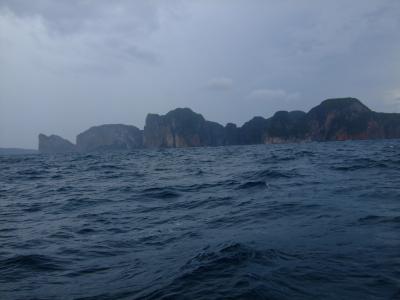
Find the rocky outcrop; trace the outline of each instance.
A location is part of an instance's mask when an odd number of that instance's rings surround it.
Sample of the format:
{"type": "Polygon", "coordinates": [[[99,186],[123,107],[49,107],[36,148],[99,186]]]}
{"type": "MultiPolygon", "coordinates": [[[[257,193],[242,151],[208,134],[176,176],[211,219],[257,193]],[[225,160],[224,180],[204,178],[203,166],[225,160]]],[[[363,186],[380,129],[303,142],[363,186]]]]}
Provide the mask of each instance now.
{"type": "Polygon", "coordinates": [[[305,141],[307,139],[306,134],[308,130],[307,119],[307,114],[301,111],[294,111],[290,112],[284,111],[279,111],[270,118],[266,119],[262,117],[256,117],[243,125],[240,129],[240,144],[284,143],[305,141]]]}
{"type": "Polygon", "coordinates": [[[70,152],[78,150],[82,152],[104,150],[130,150],[144,147],[149,148],[171,148],[252,144],[286,143],[316,141],[329,141],[367,139],[400,138],[400,114],[378,113],[372,111],[358,100],[354,98],[327,99],[307,113],[300,111],[279,111],[269,118],[255,117],[241,127],[229,122],[225,127],[215,122],[208,121],[200,114],[194,112],[188,108],[180,108],[170,111],[165,115],[149,114],[143,131],[133,126],[119,124],[103,125],[90,128],[77,136],[77,146],[58,136],[39,135],[39,151],[46,153],[70,152]]]}
{"type": "Polygon", "coordinates": [[[144,129],[144,146],[150,148],[157,148],[162,147],[171,148],[209,146],[217,146],[226,144],[225,130],[223,126],[214,122],[206,121],[203,116],[194,112],[188,108],[178,108],[162,116],[155,114],[149,114],[146,119],[146,123],[144,129]]]}
{"type": "Polygon", "coordinates": [[[75,152],[76,148],[74,144],[67,140],[56,135],[53,135],[47,136],[43,134],[39,134],[39,145],[38,149],[40,153],[54,154],[55,153],[66,153],[75,152]]]}
{"type": "Polygon", "coordinates": [[[353,98],[345,98],[341,99],[329,99],[324,101],[319,105],[308,112],[308,119],[309,131],[308,136],[310,140],[323,141],[352,140],[373,139],[396,138],[400,138],[400,114],[393,114],[377,113],[372,111],[357,99],[353,98]]]}
{"type": "Polygon", "coordinates": [[[277,112],[274,116],[268,119],[257,117],[246,123],[240,129],[240,138],[241,144],[268,143],[284,143],[318,141],[331,141],[392,138],[400,138],[400,114],[375,113],[357,99],[353,98],[327,99],[307,113],[300,111],[294,111],[290,112],[284,111],[277,112]]]}
{"type": "Polygon", "coordinates": [[[268,121],[267,127],[264,133],[262,138],[264,143],[287,143],[300,142],[308,140],[307,133],[309,129],[307,122],[307,114],[301,111],[293,111],[289,112],[285,111],[279,111],[272,117],[268,121]]]}
{"type": "Polygon", "coordinates": [[[268,120],[262,117],[258,116],[252,119],[244,124],[240,129],[239,127],[239,138],[240,144],[262,144],[263,142],[263,137],[268,127],[268,120]]]}
{"type": "Polygon", "coordinates": [[[370,132],[374,127],[378,133],[376,134],[377,138],[388,138],[386,139],[400,138],[400,113],[379,113],[373,112],[373,123],[369,124],[370,128],[370,132]]]}
{"type": "Polygon", "coordinates": [[[77,149],[81,152],[112,150],[131,150],[143,147],[143,134],[141,130],[134,126],[119,124],[106,124],[108,125],[95,126],[79,134],[76,139],[77,145],[77,149]]]}
{"type": "Polygon", "coordinates": [[[364,105],[359,100],[352,98],[345,98],[343,99],[329,99],[324,101],[319,105],[310,110],[307,115],[309,128],[308,136],[312,140],[322,141],[337,140],[358,139],[369,136],[372,138],[376,138],[375,126],[371,123],[372,119],[372,113],[370,109],[364,105]]]}
{"type": "Polygon", "coordinates": [[[240,132],[236,124],[232,123],[228,123],[225,127],[224,129],[225,133],[225,140],[227,145],[239,145],[240,143],[240,132]]]}

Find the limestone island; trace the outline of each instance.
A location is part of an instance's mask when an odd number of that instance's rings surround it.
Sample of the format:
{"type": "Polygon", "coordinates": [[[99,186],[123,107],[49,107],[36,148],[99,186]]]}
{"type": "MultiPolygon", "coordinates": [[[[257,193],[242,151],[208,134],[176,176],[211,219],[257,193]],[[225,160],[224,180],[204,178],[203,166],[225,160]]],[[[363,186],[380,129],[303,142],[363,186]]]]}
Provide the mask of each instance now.
{"type": "Polygon", "coordinates": [[[164,115],[152,114],[147,115],[143,130],[131,125],[115,124],[109,124],[92,127],[76,136],[76,145],[56,135],[47,136],[39,133],[39,153],[59,153],[122,150],[130,150],[144,148],[171,148],[192,147],[259,144],[292,143],[318,141],[333,141],[400,138],[400,113],[379,113],[371,110],[357,99],[353,98],[327,99],[306,113],[302,111],[278,111],[271,118],[255,117],[240,127],[232,123],[228,123],[224,126],[218,123],[206,120],[202,115],[194,112],[188,108],[177,108],[164,115]]]}

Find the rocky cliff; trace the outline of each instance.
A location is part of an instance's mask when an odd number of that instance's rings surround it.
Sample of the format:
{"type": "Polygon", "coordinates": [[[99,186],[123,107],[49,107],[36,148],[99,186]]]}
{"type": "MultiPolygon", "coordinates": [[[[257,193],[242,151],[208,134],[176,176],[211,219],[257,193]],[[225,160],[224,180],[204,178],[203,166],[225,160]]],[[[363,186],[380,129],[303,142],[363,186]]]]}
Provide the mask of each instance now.
{"type": "Polygon", "coordinates": [[[285,111],[279,111],[272,117],[268,121],[267,127],[262,137],[263,143],[281,143],[298,142],[310,140],[307,135],[309,128],[307,121],[307,114],[301,111],[293,111],[289,112],[285,111]]]}
{"type": "Polygon", "coordinates": [[[358,139],[366,137],[377,138],[377,130],[380,124],[374,124],[372,117],[372,111],[358,100],[353,98],[345,98],[343,99],[329,99],[324,101],[319,105],[310,110],[310,111],[307,115],[308,126],[309,126],[307,134],[311,140],[323,141],[336,140],[358,139]]]}
{"type": "Polygon", "coordinates": [[[239,130],[239,138],[240,144],[251,144],[274,143],[280,143],[297,142],[306,140],[306,134],[308,129],[307,124],[307,117],[306,113],[299,111],[294,111],[290,112],[284,111],[278,111],[270,118],[266,119],[262,117],[256,117],[243,125],[239,130]]]}
{"type": "Polygon", "coordinates": [[[146,119],[146,123],[144,129],[144,146],[150,148],[168,147],[166,148],[177,147],[217,146],[226,144],[225,135],[225,128],[221,125],[214,122],[206,121],[203,116],[194,112],[188,108],[178,108],[162,116],[154,114],[149,114],[146,119]]]}
{"type": "Polygon", "coordinates": [[[371,139],[400,138],[400,114],[393,114],[377,113],[372,111],[357,99],[353,98],[344,98],[342,99],[329,99],[324,101],[319,105],[311,110],[307,115],[308,121],[308,136],[310,140],[323,141],[350,140],[371,139]]]}
{"type": "Polygon", "coordinates": [[[269,118],[255,117],[240,127],[230,123],[223,127],[219,124],[207,121],[200,115],[188,109],[176,109],[163,116],[150,114],[147,118],[144,133],[144,147],[182,147],[248,144],[303,142],[314,141],[325,141],[371,139],[400,138],[400,114],[377,113],[372,111],[357,99],[353,98],[327,99],[307,113],[300,111],[279,111],[269,118]]]}
{"type": "Polygon", "coordinates": [[[229,122],[225,127],[215,122],[208,121],[200,114],[194,112],[188,108],[180,108],[170,111],[165,115],[149,114],[143,131],[133,126],[118,124],[104,125],[93,127],[78,135],[76,148],[72,143],[57,136],[39,136],[39,151],[49,153],[60,152],[110,150],[130,150],[143,147],[150,148],[170,148],[251,144],[346,140],[369,139],[400,138],[400,114],[378,113],[372,111],[358,100],[354,98],[327,99],[307,113],[300,111],[279,111],[269,118],[255,117],[241,127],[229,122]]]}
{"type": "Polygon", "coordinates": [[[82,152],[109,150],[131,150],[143,147],[143,134],[141,130],[134,126],[119,124],[106,124],[108,125],[95,126],[79,134],[76,139],[77,145],[77,149],[82,152]]]}
{"type": "Polygon", "coordinates": [[[53,135],[47,136],[43,134],[39,134],[39,144],[38,148],[39,152],[44,153],[52,154],[57,153],[64,153],[75,152],[76,148],[74,144],[73,144],[69,141],[56,135],[53,135]]]}

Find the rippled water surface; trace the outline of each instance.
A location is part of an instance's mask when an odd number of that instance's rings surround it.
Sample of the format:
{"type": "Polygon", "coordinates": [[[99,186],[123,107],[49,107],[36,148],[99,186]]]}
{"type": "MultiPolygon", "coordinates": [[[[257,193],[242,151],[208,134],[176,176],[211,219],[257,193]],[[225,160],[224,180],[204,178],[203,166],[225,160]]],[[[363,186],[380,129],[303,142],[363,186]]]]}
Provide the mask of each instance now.
{"type": "Polygon", "coordinates": [[[0,299],[400,299],[400,140],[388,141],[375,141],[180,149],[63,155],[0,156],[0,299]]]}

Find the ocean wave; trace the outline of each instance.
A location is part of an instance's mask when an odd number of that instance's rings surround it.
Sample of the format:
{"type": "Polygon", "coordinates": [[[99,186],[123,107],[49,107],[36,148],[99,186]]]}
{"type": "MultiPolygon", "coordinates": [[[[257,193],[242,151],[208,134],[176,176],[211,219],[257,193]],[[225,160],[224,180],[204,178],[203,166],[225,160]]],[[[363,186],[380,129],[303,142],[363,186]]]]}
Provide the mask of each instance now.
{"type": "Polygon", "coordinates": [[[16,255],[12,257],[0,260],[0,277],[6,277],[10,276],[17,275],[23,276],[24,274],[19,272],[20,269],[23,272],[27,271],[30,272],[43,272],[60,271],[65,269],[65,261],[58,260],[46,255],[36,254],[30,254],[28,255],[16,255]]]}
{"type": "Polygon", "coordinates": [[[386,224],[393,224],[399,226],[400,226],[400,215],[398,216],[383,216],[373,215],[369,215],[365,217],[363,217],[358,219],[358,222],[362,225],[367,225],[386,224]]]}
{"type": "Polygon", "coordinates": [[[400,202],[400,141],[382,141],[289,145],[263,145],[205,148],[148,150],[86,154],[1,156],[0,194],[0,299],[54,298],[95,299],[388,299],[398,296],[400,202]]]}

